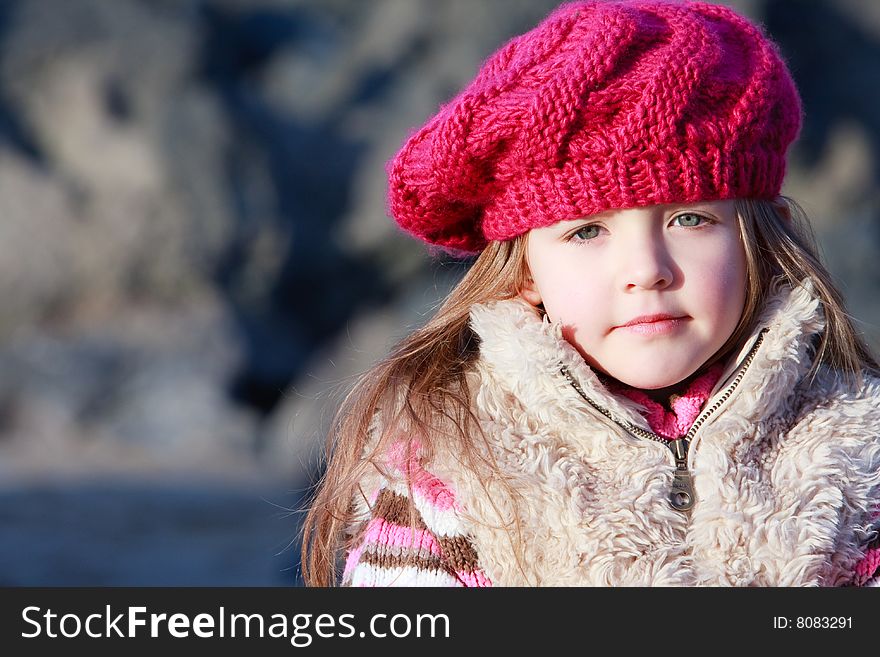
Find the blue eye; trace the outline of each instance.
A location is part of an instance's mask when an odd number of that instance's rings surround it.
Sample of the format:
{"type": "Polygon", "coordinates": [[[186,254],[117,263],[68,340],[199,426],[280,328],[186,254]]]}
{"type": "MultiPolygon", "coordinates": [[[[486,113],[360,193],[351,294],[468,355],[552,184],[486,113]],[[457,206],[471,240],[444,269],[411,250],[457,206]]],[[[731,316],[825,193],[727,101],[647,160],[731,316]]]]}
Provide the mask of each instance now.
{"type": "Polygon", "coordinates": [[[672,221],[682,220],[679,225],[686,227],[698,227],[700,221],[705,222],[709,220],[707,218],[701,215],[693,213],[683,213],[676,216],[672,221]]]}
{"type": "Polygon", "coordinates": [[[572,238],[578,237],[577,241],[588,241],[598,236],[599,226],[594,224],[582,227],[572,234],[572,238]]]}

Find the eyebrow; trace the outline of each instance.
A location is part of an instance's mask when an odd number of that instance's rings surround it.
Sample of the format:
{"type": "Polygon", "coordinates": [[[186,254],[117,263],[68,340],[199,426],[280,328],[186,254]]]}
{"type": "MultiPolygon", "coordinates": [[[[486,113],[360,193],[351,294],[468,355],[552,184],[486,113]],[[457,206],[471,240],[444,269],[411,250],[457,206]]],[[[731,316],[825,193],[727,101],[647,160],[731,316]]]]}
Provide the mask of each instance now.
{"type": "Polygon", "coordinates": [[[601,220],[601,217],[597,217],[596,214],[582,217],[558,221],[551,226],[565,230],[570,227],[583,223],[601,220]]]}
{"type": "Polygon", "coordinates": [[[707,202],[708,203],[694,203],[678,205],[673,205],[669,212],[673,212],[684,209],[691,210],[700,210],[717,214],[718,212],[711,204],[707,202]]]}

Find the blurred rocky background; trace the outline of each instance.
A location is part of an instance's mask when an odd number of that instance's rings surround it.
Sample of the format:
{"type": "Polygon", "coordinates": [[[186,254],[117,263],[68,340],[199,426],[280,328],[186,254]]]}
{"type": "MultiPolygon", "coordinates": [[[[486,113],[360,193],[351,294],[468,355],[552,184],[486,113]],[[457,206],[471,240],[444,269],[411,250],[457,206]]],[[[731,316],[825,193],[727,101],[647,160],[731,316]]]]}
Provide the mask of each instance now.
{"type": "MultiPolygon", "coordinates": [[[[298,522],[303,493],[316,475],[318,450],[335,407],[355,377],[427,316],[463,271],[461,263],[429,255],[386,218],[384,164],[407,135],[471,78],[482,60],[505,40],[537,23],[557,3],[543,0],[1,0],[0,19],[0,585],[298,585],[298,522]]],[[[744,0],[730,3],[765,25],[781,45],[804,96],[807,124],[792,154],[786,193],[798,199],[813,219],[817,237],[865,335],[880,347],[880,306],[875,299],[880,275],[880,2],[744,0]]]]}

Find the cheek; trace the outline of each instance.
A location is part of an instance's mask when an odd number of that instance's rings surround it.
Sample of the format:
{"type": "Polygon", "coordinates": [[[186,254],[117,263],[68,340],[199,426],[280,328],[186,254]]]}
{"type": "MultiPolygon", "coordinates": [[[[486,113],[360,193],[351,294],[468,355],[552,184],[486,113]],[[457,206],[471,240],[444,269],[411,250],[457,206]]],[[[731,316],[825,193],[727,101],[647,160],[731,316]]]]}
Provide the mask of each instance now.
{"type": "Polygon", "coordinates": [[[584,280],[583,264],[566,257],[545,257],[535,268],[533,272],[535,280],[546,303],[557,303],[568,298],[576,297],[585,289],[584,280]]]}
{"type": "Polygon", "coordinates": [[[733,244],[725,245],[717,257],[706,261],[698,275],[702,281],[703,301],[721,324],[735,324],[739,319],[744,305],[746,284],[746,259],[738,240],[733,244]]]}
{"type": "Polygon", "coordinates": [[[542,271],[543,277],[540,283],[544,307],[552,321],[558,321],[574,330],[590,332],[590,327],[594,324],[602,324],[606,309],[610,307],[611,302],[609,298],[610,284],[596,271],[583,262],[558,262],[542,271]]]}

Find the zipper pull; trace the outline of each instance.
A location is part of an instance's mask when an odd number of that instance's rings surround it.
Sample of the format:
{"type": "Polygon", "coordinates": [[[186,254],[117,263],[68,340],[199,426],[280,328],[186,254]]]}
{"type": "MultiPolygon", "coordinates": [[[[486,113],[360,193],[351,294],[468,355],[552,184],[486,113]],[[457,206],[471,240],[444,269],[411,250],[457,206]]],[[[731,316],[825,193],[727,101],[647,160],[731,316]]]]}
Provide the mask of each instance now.
{"type": "Polygon", "coordinates": [[[695,495],[692,476],[687,466],[687,460],[689,441],[685,438],[679,438],[669,442],[669,446],[673,453],[676,466],[669,501],[672,507],[679,511],[690,511],[695,502],[695,495]]]}

